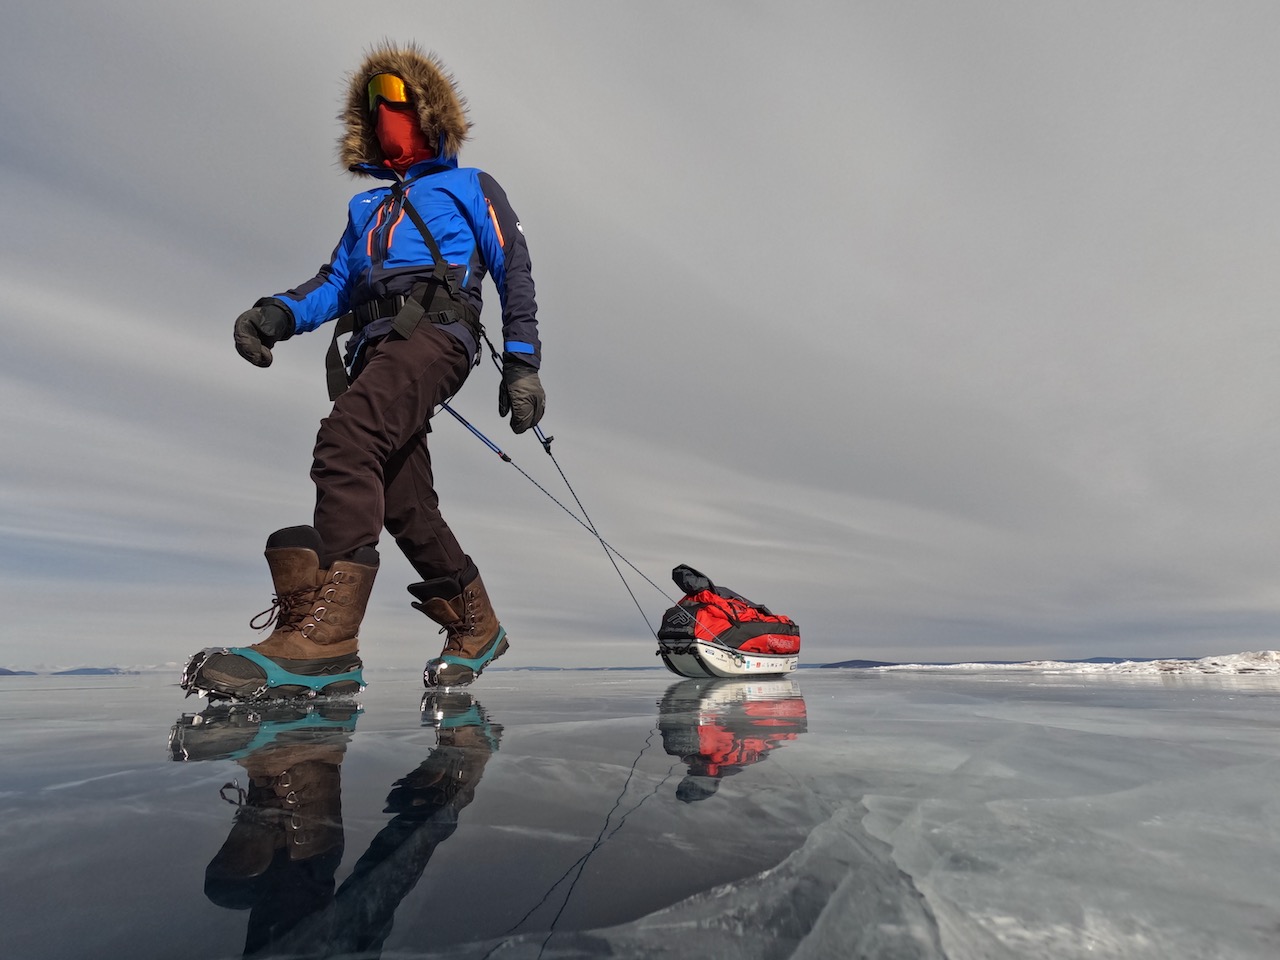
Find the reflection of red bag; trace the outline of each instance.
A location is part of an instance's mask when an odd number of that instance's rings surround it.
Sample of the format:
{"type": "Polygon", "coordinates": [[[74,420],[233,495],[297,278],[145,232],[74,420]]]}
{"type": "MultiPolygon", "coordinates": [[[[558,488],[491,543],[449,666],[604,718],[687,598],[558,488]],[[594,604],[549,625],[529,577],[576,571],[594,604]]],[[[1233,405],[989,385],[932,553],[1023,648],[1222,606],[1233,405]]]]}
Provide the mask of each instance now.
{"type": "Polygon", "coordinates": [[[748,702],[741,707],[742,717],[736,708],[711,718],[713,722],[698,724],[699,754],[698,758],[687,758],[691,771],[714,777],[737,771],[723,769],[727,767],[740,768],[757,762],[783,742],[794,740],[807,729],[807,715],[805,703],[800,697],[748,702]]]}
{"type": "Polygon", "coordinates": [[[753,603],[730,589],[716,587],[706,576],[686,565],[679,565],[673,571],[673,581],[686,593],[679,603],[664,614],[658,634],[659,640],[716,641],[745,652],[768,654],[794,654],[800,650],[799,629],[795,622],[784,616],[774,614],[766,607],[753,603]]]}

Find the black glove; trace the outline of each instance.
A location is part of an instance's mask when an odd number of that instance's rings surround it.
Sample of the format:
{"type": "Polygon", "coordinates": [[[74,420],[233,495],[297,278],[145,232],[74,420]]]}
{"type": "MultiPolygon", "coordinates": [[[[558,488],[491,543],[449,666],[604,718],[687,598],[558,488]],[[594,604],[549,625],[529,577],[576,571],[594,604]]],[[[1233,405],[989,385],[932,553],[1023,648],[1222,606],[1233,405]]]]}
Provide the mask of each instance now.
{"type": "Polygon", "coordinates": [[[272,361],[271,348],[278,342],[289,338],[294,334],[295,326],[294,318],[289,310],[274,300],[261,300],[252,308],[241,314],[235,321],[233,336],[237,352],[245,359],[259,367],[271,366],[272,361]]]}
{"type": "Polygon", "coordinates": [[[510,426],[517,435],[537,425],[545,411],[545,395],[536,369],[509,352],[503,354],[502,382],[499,388],[498,416],[504,417],[511,412],[510,426]]]}

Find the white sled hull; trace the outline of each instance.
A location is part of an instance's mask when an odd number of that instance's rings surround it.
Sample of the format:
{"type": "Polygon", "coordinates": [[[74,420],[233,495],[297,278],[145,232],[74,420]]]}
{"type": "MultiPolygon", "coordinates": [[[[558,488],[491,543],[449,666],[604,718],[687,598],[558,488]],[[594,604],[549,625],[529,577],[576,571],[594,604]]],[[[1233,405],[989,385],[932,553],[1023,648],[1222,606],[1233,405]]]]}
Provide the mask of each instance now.
{"type": "Polygon", "coordinates": [[[691,678],[733,678],[787,675],[798,667],[798,654],[783,655],[751,653],[733,650],[720,645],[702,641],[660,641],[658,652],[668,669],[678,675],[691,678]]]}

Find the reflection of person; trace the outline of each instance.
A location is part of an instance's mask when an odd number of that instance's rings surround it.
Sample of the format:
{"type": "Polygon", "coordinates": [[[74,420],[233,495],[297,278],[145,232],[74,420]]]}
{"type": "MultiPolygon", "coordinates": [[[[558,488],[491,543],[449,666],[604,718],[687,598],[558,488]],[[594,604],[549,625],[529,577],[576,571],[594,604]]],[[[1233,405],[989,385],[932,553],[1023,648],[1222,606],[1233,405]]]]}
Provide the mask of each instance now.
{"type": "Polygon", "coordinates": [[[702,801],[716,792],[722,779],[766,758],[769,752],[807,731],[807,710],[802,694],[792,679],[765,681],[688,679],[670,686],[659,706],[659,728],[667,754],[681,758],[689,770],[675,792],[679,800],[686,802],[702,801]]]}
{"type": "Polygon", "coordinates": [[[210,711],[180,720],[170,739],[174,760],[234,758],[249,774],[248,789],[226,784],[222,796],[233,790],[240,805],[226,842],[206,867],[205,894],[218,906],[250,910],[244,955],[334,956],[355,954],[376,958],[391,930],[396,909],[417,882],[438,845],[455,832],[460,811],[470,803],[487,762],[498,747],[503,729],[465,692],[428,693],[423,723],[437,728],[437,743],[422,763],[392,786],[384,811],[394,815],[355,864],[350,875],[335,892],[335,874],[344,854],[340,766],[355,719],[335,721],[324,712],[342,707],[325,704],[296,718],[263,719],[255,715],[210,711]]]}
{"type": "Polygon", "coordinates": [[[347,348],[348,373],[331,349],[331,392],[339,394],[317,437],[311,474],[317,489],[314,526],[289,527],[270,535],[265,551],[275,587],[272,634],[254,646],[198,653],[183,675],[183,688],[240,700],[357,691],[362,681],[357,635],[378,567],[377,543],[384,525],[423,580],[409,587],[419,609],[442,626],[446,644],[423,674],[428,687],[470,684],[509,645],[476,566],[459,544],[439,511],[427,441],[428,421],[437,406],[459,390],[479,355],[482,280],[490,274],[501,298],[504,342],[499,408],[517,434],[536,426],[544,409],[534,287],[523,230],[500,185],[482,170],[458,167],[457,155],[470,129],[464,101],[439,62],[416,47],[385,43],[375,48],[350,78],[340,148],[342,164],[354,174],[390,181],[353,197],[347,227],[328,264],[312,279],[284,293],[261,299],[235,321],[235,344],[242,357],[259,366],[269,366],[275,343],[344,316],[354,334],[347,348]]]}

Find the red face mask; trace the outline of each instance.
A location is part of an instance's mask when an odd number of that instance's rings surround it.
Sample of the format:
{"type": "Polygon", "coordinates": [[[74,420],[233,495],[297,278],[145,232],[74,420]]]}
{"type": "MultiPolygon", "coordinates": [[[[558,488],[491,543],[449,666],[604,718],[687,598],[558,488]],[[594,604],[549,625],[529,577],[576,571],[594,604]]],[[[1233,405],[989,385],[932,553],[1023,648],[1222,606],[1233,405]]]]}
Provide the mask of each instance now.
{"type": "Polygon", "coordinates": [[[424,160],[433,159],[436,155],[419,126],[418,116],[415,110],[395,109],[385,103],[379,103],[377,107],[376,132],[385,159],[384,164],[402,175],[410,166],[424,160]]]}

